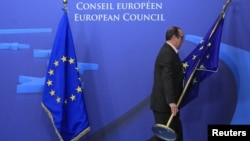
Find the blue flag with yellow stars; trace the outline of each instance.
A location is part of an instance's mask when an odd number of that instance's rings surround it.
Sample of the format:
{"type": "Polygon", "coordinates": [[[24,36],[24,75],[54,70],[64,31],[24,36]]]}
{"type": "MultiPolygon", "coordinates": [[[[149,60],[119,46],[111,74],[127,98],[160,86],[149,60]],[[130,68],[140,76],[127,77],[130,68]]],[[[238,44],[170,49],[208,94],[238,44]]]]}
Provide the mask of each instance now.
{"type": "Polygon", "coordinates": [[[47,113],[55,129],[56,133],[61,141],[72,141],[77,140],[83,136],[90,131],[89,123],[85,104],[84,100],[83,89],[82,89],[80,77],[78,69],[76,56],[70,27],[66,10],[61,19],[54,42],[53,48],[51,53],[46,75],[44,90],[41,103],[43,107],[47,113]]]}
{"type": "Polygon", "coordinates": [[[187,85],[188,80],[191,79],[187,90],[184,95],[180,105],[180,107],[182,107],[194,99],[198,96],[199,86],[202,81],[218,70],[219,54],[222,32],[223,31],[224,17],[220,18],[221,17],[218,17],[206,35],[200,42],[196,47],[182,62],[183,62],[184,74],[184,85],[187,85]],[[191,77],[192,72],[194,72],[194,74],[192,78],[191,77]]]}

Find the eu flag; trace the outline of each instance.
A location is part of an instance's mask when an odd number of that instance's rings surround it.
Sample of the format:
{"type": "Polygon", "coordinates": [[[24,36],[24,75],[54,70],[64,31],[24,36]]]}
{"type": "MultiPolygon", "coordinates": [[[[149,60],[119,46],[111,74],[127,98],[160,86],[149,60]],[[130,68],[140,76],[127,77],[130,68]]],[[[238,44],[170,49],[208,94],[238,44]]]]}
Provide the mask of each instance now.
{"type": "Polygon", "coordinates": [[[83,89],[82,89],[80,77],[78,69],[76,56],[68,17],[65,10],[64,13],[59,24],[54,42],[53,48],[50,56],[45,82],[44,90],[41,103],[43,107],[47,113],[55,129],[56,133],[61,141],[72,141],[77,140],[90,131],[89,123],[85,104],[84,100],[83,89]]]}
{"type": "Polygon", "coordinates": [[[183,60],[184,76],[184,85],[188,85],[188,81],[190,78],[190,82],[186,92],[185,93],[181,103],[180,107],[182,107],[194,99],[198,96],[199,86],[202,81],[207,78],[214,72],[218,70],[219,53],[221,38],[223,29],[224,19],[224,15],[223,17],[219,16],[214,23],[207,33],[204,37],[192,52],[183,60]],[[192,78],[191,75],[193,72],[194,72],[194,74],[192,78]]]}

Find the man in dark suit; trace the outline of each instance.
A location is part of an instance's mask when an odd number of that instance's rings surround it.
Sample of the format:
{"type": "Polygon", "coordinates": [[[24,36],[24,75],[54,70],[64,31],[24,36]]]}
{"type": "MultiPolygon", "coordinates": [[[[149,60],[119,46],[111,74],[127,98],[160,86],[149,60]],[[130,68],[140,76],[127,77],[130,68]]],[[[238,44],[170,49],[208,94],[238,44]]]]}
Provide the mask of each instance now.
{"type": "MultiPolygon", "coordinates": [[[[156,124],[161,124],[166,125],[172,113],[174,115],[173,119],[169,127],[175,131],[177,135],[176,141],[182,141],[183,139],[182,126],[178,109],[177,102],[178,101],[183,89],[183,78],[184,76],[182,67],[182,63],[178,55],[178,51],[182,44],[184,35],[182,29],[178,27],[174,26],[167,30],[166,35],[166,41],[163,45],[159,52],[155,62],[154,73],[154,81],[151,96],[151,100],[150,107],[153,113],[156,124]]],[[[148,141],[161,141],[163,140],[155,136],[148,141]]]]}

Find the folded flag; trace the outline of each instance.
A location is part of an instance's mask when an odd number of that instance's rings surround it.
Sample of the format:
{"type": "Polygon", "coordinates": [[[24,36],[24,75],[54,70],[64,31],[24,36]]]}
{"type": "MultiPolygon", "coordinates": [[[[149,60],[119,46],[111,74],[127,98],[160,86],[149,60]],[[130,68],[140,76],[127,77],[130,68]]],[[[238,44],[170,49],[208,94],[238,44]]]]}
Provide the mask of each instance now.
{"type": "Polygon", "coordinates": [[[81,81],[78,69],[76,56],[69,22],[67,13],[64,9],[64,13],[59,24],[53,47],[51,53],[46,76],[44,90],[41,103],[43,107],[47,113],[55,129],[56,133],[61,141],[73,141],[77,140],[83,136],[90,131],[89,123],[85,104],[83,90],[81,85],[81,81]]]}
{"type": "Polygon", "coordinates": [[[184,85],[187,85],[188,80],[191,79],[190,83],[185,93],[181,102],[180,107],[184,106],[190,102],[198,96],[199,88],[200,83],[205,79],[218,70],[219,54],[220,45],[223,28],[224,21],[224,17],[219,16],[214,23],[203,39],[196,47],[182,62],[183,62],[184,74],[185,74],[184,81],[184,85]],[[194,76],[192,78],[191,76],[192,72],[194,72],[194,76]]]}

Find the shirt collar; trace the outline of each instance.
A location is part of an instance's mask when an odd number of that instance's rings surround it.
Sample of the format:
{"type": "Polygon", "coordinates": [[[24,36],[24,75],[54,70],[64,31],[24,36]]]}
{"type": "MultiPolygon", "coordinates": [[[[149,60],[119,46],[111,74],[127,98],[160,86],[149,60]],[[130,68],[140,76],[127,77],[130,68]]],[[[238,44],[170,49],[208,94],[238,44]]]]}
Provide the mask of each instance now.
{"type": "Polygon", "coordinates": [[[174,50],[176,53],[177,55],[178,53],[178,48],[177,50],[175,46],[174,48],[174,44],[173,46],[170,42],[166,41],[166,43],[170,45],[174,50]]]}

